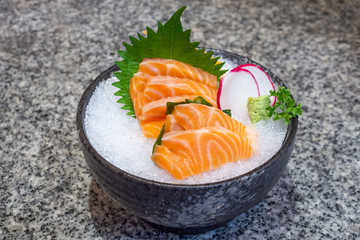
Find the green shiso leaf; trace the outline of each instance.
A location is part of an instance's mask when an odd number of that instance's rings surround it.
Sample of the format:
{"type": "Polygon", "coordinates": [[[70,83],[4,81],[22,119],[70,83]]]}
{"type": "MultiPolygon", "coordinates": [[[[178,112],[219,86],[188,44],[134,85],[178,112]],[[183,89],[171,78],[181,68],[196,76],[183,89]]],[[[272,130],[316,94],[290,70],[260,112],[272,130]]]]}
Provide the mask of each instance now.
{"type": "Polygon", "coordinates": [[[165,132],[165,123],[162,128],[158,137],[153,146],[152,153],[154,153],[156,145],[161,145],[162,143],[162,138],[165,132]]]}
{"type": "Polygon", "coordinates": [[[158,28],[157,32],[146,26],[147,34],[146,38],[139,33],[137,33],[138,39],[130,36],[129,39],[132,45],[128,43],[124,42],[123,43],[125,50],[118,50],[118,53],[124,60],[114,63],[119,67],[120,72],[113,73],[119,81],[113,83],[113,86],[121,89],[114,94],[122,98],[117,101],[125,105],[121,108],[130,111],[126,114],[135,116],[133,105],[129,93],[129,86],[130,80],[139,69],[139,65],[144,58],[155,58],[172,59],[186,63],[205,71],[216,76],[220,81],[220,77],[227,71],[223,70],[220,70],[224,63],[216,64],[219,58],[212,58],[213,52],[205,52],[205,49],[199,49],[195,48],[200,44],[197,42],[191,42],[190,39],[191,29],[184,31],[183,30],[180,18],[186,7],[182,7],[173,14],[172,16],[164,25],[158,22],[158,28]]]}
{"type": "Polygon", "coordinates": [[[231,109],[225,109],[221,111],[225,112],[224,113],[231,117],[231,109]]]}

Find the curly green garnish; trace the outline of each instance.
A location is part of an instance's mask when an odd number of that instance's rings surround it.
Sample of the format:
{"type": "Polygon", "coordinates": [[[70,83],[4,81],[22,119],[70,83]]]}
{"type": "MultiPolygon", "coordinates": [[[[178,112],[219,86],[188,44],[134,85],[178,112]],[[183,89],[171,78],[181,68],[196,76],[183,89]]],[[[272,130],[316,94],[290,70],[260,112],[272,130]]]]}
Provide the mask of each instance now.
{"type": "Polygon", "coordinates": [[[284,119],[285,124],[289,124],[291,118],[298,116],[302,114],[301,103],[296,104],[295,100],[291,97],[291,95],[290,90],[284,87],[279,87],[278,91],[270,91],[270,96],[274,96],[278,99],[277,100],[274,106],[270,106],[265,109],[269,111],[269,117],[273,117],[274,120],[277,120],[284,119]]]}

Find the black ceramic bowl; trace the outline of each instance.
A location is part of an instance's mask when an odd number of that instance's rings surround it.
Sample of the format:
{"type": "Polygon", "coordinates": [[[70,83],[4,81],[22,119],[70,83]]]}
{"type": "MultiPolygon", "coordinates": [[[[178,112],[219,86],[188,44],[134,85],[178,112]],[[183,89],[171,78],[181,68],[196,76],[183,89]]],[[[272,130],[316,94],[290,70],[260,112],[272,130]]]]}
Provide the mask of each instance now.
{"type": "MultiPolygon", "coordinates": [[[[268,193],[278,180],[290,157],[293,147],[299,119],[294,118],[288,127],[285,139],[281,148],[271,159],[255,169],[245,174],[226,180],[213,183],[193,185],[170,184],[148,180],[128,173],[111,164],[98,153],[88,140],[84,127],[84,122],[86,107],[97,85],[101,81],[109,78],[113,72],[120,70],[114,65],[105,71],[93,81],[83,94],[78,107],[76,120],[82,151],[94,177],[107,193],[126,208],[137,214],[140,218],[172,231],[185,234],[191,234],[203,232],[222,226],[240,214],[248,210],[255,205],[268,193]]],[[[258,65],[266,71],[273,81],[280,86],[284,86],[283,82],[275,75],[264,67],[242,56],[224,51],[212,49],[215,55],[222,56],[238,64],[252,63],[258,65]]]]}

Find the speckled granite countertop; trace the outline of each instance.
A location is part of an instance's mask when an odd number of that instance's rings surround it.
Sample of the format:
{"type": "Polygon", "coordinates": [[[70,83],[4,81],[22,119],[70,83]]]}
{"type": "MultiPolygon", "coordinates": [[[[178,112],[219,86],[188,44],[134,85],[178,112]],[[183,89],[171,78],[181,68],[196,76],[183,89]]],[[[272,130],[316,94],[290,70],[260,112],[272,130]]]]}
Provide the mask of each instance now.
{"type": "Polygon", "coordinates": [[[1,2],[0,13],[0,230],[0,239],[78,239],[183,239],[360,239],[360,222],[360,20],[360,1],[247,1],[185,1],[181,3],[177,1],[39,1],[5,0],[1,2]],[[269,68],[284,80],[295,96],[304,106],[304,113],[300,120],[296,146],[287,168],[276,186],[257,206],[236,218],[226,226],[202,235],[184,236],[163,232],[150,226],[112,200],[98,185],[91,175],[80,150],[75,123],[75,113],[79,99],[88,84],[101,72],[110,66],[117,58],[116,50],[122,47],[121,42],[146,26],[155,27],[157,21],[163,22],[182,5],[189,6],[182,17],[184,27],[193,29],[192,41],[201,41],[202,46],[222,49],[247,56],[269,68]]]}

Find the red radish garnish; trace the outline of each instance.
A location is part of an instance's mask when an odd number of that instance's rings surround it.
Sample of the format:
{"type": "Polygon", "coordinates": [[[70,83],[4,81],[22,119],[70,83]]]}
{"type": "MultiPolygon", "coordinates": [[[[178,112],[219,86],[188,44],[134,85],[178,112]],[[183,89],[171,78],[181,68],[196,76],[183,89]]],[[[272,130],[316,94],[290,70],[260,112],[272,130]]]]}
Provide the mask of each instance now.
{"type": "MultiPolygon", "coordinates": [[[[255,78],[258,84],[260,93],[260,97],[262,95],[269,95],[269,91],[272,90],[276,90],[272,81],[265,71],[258,66],[253,64],[245,64],[237,67],[238,68],[242,68],[247,70],[251,72],[255,78]]],[[[272,96],[271,98],[270,96],[271,104],[273,107],[276,101],[276,97],[272,96]]]]}
{"type": "Polygon", "coordinates": [[[248,111],[247,107],[248,97],[256,97],[260,96],[259,87],[257,82],[253,74],[249,71],[239,66],[230,71],[226,76],[222,78],[220,82],[220,86],[217,95],[217,104],[220,109],[230,109],[231,111],[232,117],[240,121],[248,121],[249,117],[248,111]]]}

